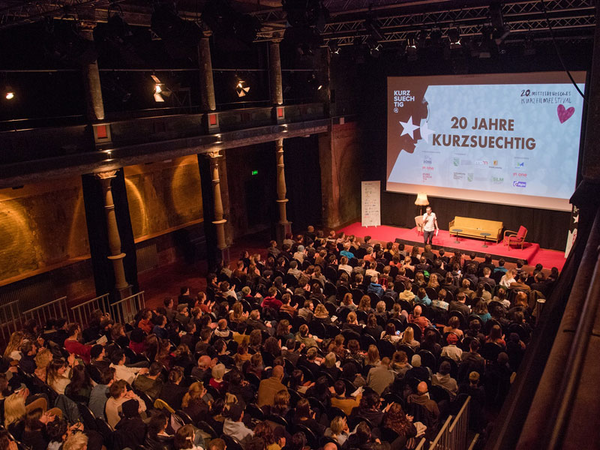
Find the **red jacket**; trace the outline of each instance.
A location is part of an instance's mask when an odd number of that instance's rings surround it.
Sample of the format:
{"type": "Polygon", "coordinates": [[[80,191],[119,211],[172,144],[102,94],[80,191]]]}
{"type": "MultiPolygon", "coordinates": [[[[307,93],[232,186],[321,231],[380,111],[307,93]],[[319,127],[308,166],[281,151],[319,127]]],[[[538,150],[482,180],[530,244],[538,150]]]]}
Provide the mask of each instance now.
{"type": "Polygon", "coordinates": [[[268,307],[272,308],[278,311],[281,307],[282,306],[282,302],[274,297],[265,297],[261,305],[263,308],[268,307]]]}
{"type": "Polygon", "coordinates": [[[67,351],[80,357],[86,364],[90,364],[90,354],[92,346],[82,344],[75,340],[65,339],[64,346],[67,351]]]}

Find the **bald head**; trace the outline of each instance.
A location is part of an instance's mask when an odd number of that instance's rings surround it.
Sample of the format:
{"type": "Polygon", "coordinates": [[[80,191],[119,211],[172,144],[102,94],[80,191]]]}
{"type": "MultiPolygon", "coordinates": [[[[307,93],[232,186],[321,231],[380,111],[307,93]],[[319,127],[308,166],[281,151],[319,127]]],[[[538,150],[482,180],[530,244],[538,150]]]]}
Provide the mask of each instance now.
{"type": "Polygon", "coordinates": [[[277,365],[273,368],[272,375],[272,376],[277,378],[280,380],[282,380],[284,376],[284,369],[281,365],[277,365]]]}
{"type": "Polygon", "coordinates": [[[420,382],[417,387],[417,393],[421,395],[422,395],[428,392],[428,387],[426,382],[420,382]]]}
{"type": "Polygon", "coordinates": [[[419,305],[418,305],[414,307],[413,311],[413,315],[416,316],[420,316],[422,313],[422,307],[419,305]]]}
{"type": "Polygon", "coordinates": [[[331,442],[330,442],[324,445],[323,450],[337,450],[337,445],[331,442]]]}

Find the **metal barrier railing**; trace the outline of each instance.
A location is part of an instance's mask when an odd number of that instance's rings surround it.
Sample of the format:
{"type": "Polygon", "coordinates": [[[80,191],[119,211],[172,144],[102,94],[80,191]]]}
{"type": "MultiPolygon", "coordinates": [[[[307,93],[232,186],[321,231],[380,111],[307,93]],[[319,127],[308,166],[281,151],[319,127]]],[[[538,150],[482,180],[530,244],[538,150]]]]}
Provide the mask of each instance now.
{"type": "Polygon", "coordinates": [[[37,323],[41,325],[46,323],[49,318],[67,318],[69,321],[69,312],[66,301],[67,297],[66,296],[57,299],[50,302],[33,308],[26,311],[21,314],[22,320],[26,321],[31,319],[35,319],[37,323]]]}
{"type": "Polygon", "coordinates": [[[429,450],[454,450],[450,445],[451,441],[450,432],[450,424],[452,420],[453,416],[448,416],[444,424],[436,437],[429,447],[429,450]]]}
{"type": "Polygon", "coordinates": [[[114,321],[121,323],[128,323],[134,320],[137,312],[145,308],[144,290],[140,292],[130,296],[111,304],[111,314],[114,321]]]}
{"type": "Polygon", "coordinates": [[[19,304],[20,300],[16,300],[0,306],[0,338],[3,343],[8,343],[9,340],[12,333],[20,329],[22,325],[20,309],[19,304]]]}
{"type": "Polygon", "coordinates": [[[469,395],[463,404],[459,412],[455,417],[449,416],[429,448],[429,450],[467,450],[470,444],[467,439],[467,436],[469,424],[469,411],[471,398],[469,395]]]}
{"type": "Polygon", "coordinates": [[[455,418],[454,421],[450,427],[449,432],[451,440],[451,448],[454,450],[467,450],[469,444],[467,440],[467,435],[469,424],[469,410],[471,397],[469,396],[465,401],[459,412],[455,418]]]}
{"type": "Polygon", "coordinates": [[[427,444],[427,440],[424,436],[420,441],[415,449],[416,450],[424,450],[425,448],[426,442],[427,444]]]}
{"type": "Polygon", "coordinates": [[[106,313],[110,313],[110,307],[109,294],[107,293],[77,305],[71,308],[71,313],[75,321],[85,328],[88,324],[93,311],[100,310],[106,313]]]}

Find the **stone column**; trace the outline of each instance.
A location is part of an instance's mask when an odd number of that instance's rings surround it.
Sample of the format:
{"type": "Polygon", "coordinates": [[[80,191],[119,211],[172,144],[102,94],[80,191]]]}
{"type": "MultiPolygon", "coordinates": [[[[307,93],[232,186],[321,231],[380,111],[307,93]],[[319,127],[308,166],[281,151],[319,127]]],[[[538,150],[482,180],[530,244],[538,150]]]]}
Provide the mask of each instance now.
{"type": "MultiPolygon", "coordinates": [[[[91,63],[86,63],[82,65],[82,71],[86,96],[87,110],[87,114],[88,120],[92,123],[105,120],[105,116],[99,72],[97,60],[91,63]]],[[[79,33],[83,38],[93,42],[93,32],[95,24],[91,22],[82,22],[79,26],[79,33]]]]}
{"type": "Polygon", "coordinates": [[[115,170],[95,174],[102,184],[104,199],[104,204],[106,219],[110,252],[108,259],[112,261],[115,279],[115,287],[122,294],[124,290],[130,289],[130,286],[126,279],[123,261],[126,255],[121,248],[121,240],[117,223],[111,185],[112,179],[116,177],[117,171],[115,170]]]}
{"type": "Polygon", "coordinates": [[[271,104],[274,106],[278,106],[283,105],[283,96],[282,75],[281,64],[280,45],[281,39],[275,39],[269,42],[269,59],[270,81],[271,104]]]}
{"type": "Polygon", "coordinates": [[[277,171],[277,201],[279,208],[279,221],[276,228],[276,239],[280,244],[285,237],[286,233],[291,232],[291,223],[287,219],[287,204],[288,200],[286,197],[287,191],[285,177],[284,150],[283,139],[279,139],[275,141],[276,149],[277,171]]]}
{"type": "MultiPolygon", "coordinates": [[[[225,234],[225,225],[227,221],[224,217],[224,211],[221,192],[219,169],[219,160],[221,157],[220,152],[218,150],[207,153],[210,163],[210,167],[212,183],[214,219],[212,223],[215,225],[216,232],[217,248],[222,252],[222,256],[224,256],[224,252],[227,248],[227,244],[225,234]]],[[[227,258],[223,258],[224,262],[227,258]]]]}
{"type": "Polygon", "coordinates": [[[216,111],[216,105],[212,66],[210,44],[211,31],[203,30],[203,36],[198,45],[198,61],[200,72],[201,98],[201,106],[203,112],[209,112],[216,111]]]}
{"type": "Polygon", "coordinates": [[[285,121],[285,111],[283,107],[283,89],[281,65],[280,43],[282,39],[280,36],[276,35],[273,40],[269,42],[269,71],[270,89],[271,105],[273,106],[272,115],[275,123],[280,123],[285,121]]]}

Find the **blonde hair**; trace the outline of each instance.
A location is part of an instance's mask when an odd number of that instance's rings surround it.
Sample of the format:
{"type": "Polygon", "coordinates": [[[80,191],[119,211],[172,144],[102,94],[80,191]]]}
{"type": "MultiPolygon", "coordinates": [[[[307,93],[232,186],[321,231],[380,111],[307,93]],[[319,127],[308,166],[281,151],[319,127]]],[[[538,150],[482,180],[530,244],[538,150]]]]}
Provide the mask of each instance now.
{"type": "Polygon", "coordinates": [[[25,398],[19,393],[14,393],[5,399],[4,404],[4,413],[5,419],[4,424],[7,428],[9,424],[14,423],[18,421],[24,417],[27,413],[25,405],[25,398]]]}
{"type": "Polygon", "coordinates": [[[329,314],[327,308],[322,304],[320,304],[316,307],[314,315],[317,316],[328,316],[329,314]]]}
{"type": "Polygon", "coordinates": [[[200,400],[202,397],[205,390],[204,386],[199,382],[195,382],[190,385],[187,393],[184,396],[182,400],[182,407],[187,408],[192,400],[200,400]]]}
{"type": "Polygon", "coordinates": [[[62,450],[82,450],[86,448],[88,443],[88,437],[84,433],[78,432],[73,434],[67,438],[63,445],[62,450]]]}
{"type": "Polygon", "coordinates": [[[344,427],[344,418],[340,416],[336,416],[331,422],[330,424],[330,428],[333,435],[338,435],[343,431],[344,427]]]}
{"type": "Polygon", "coordinates": [[[4,352],[4,357],[10,357],[12,352],[19,349],[24,338],[24,333],[20,331],[14,331],[11,335],[9,342],[4,352]]]}
{"type": "Polygon", "coordinates": [[[414,332],[413,328],[409,327],[407,327],[404,332],[402,339],[402,343],[410,344],[414,339],[414,332]]]}
{"type": "Polygon", "coordinates": [[[53,355],[51,351],[48,348],[41,350],[37,353],[35,357],[35,361],[37,369],[46,369],[50,363],[53,359],[53,355]]]}

